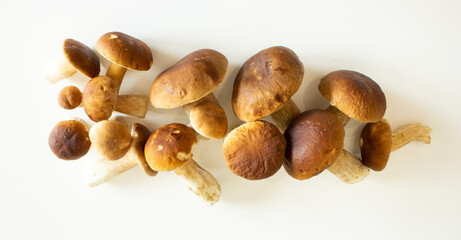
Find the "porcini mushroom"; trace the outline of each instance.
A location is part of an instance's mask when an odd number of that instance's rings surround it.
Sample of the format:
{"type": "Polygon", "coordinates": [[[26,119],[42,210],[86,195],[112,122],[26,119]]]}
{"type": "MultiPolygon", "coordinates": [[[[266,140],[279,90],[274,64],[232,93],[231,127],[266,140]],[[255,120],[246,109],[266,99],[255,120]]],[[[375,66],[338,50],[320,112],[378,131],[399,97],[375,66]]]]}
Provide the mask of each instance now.
{"type": "Polygon", "coordinates": [[[261,51],[246,61],[241,68],[235,80],[233,88],[232,101],[233,111],[240,120],[248,122],[260,119],[270,115],[282,133],[289,124],[293,118],[300,114],[300,110],[290,98],[299,88],[302,82],[304,73],[304,67],[296,54],[291,50],[285,47],[276,46],[261,51]]]}
{"type": "Polygon", "coordinates": [[[80,158],[87,154],[91,145],[91,143],[88,132],[87,128],[84,124],[77,120],[65,120],[67,121],[62,121],[56,124],[51,131],[49,136],[48,141],[50,148],[55,155],[59,158],[65,160],[75,160],[80,158]]]}
{"type": "Polygon", "coordinates": [[[382,171],[386,166],[391,152],[395,151],[413,141],[419,141],[430,145],[431,139],[430,134],[432,130],[428,127],[417,123],[407,125],[398,129],[393,134],[390,125],[386,119],[383,119],[378,122],[366,124],[361,133],[360,144],[362,163],[375,171],[382,171]]]}
{"type": "Polygon", "coordinates": [[[53,71],[46,76],[46,80],[51,83],[55,83],[65,78],[71,77],[73,75],[78,71],[90,78],[98,76],[100,71],[100,62],[98,56],[88,47],[82,43],[78,41],[71,39],[66,39],[63,44],[63,48],[64,58],[60,60],[57,67],[53,71]]]}
{"type": "Polygon", "coordinates": [[[58,103],[62,108],[70,110],[80,106],[82,101],[82,94],[80,90],[77,87],[73,86],[68,86],[66,87],[65,87],[59,92],[58,97],[58,103]]]}
{"type": "Polygon", "coordinates": [[[227,70],[228,62],[225,56],[215,50],[207,49],[202,49],[191,53],[171,67],[159,74],[152,84],[150,92],[150,101],[153,106],[157,108],[174,108],[182,105],[191,122],[192,127],[200,134],[208,138],[218,139],[223,138],[227,131],[227,116],[214,95],[212,91],[216,89],[223,79],[227,70]]]}
{"type": "Polygon", "coordinates": [[[134,123],[131,129],[131,137],[133,140],[127,153],[121,158],[115,161],[102,158],[92,162],[86,166],[84,178],[86,183],[91,187],[99,185],[108,181],[115,176],[128,170],[138,165],[142,168],[145,173],[150,176],[157,176],[157,171],[152,170],[147,163],[144,154],[145,143],[150,135],[149,129],[143,125],[138,123],[134,123]]]}
{"type": "Polygon", "coordinates": [[[225,138],[223,146],[223,151],[225,158],[228,167],[234,174],[249,180],[258,180],[267,178],[275,174],[281,167],[285,158],[285,152],[286,142],[284,137],[275,125],[265,121],[248,122],[232,130],[225,138]]]}
{"type": "Polygon", "coordinates": [[[127,153],[130,148],[132,142],[132,138],[128,129],[125,125],[118,121],[114,120],[105,120],[97,123],[90,129],[89,136],[96,152],[105,159],[112,160],[116,160],[121,158],[127,153]]]}
{"type": "Polygon", "coordinates": [[[170,171],[174,170],[176,174],[186,180],[188,187],[192,191],[208,205],[212,205],[219,200],[221,192],[220,186],[216,179],[208,172],[197,164],[194,160],[191,152],[193,145],[197,142],[197,138],[193,129],[181,124],[174,123],[162,127],[154,131],[150,136],[145,145],[145,155],[147,162],[152,169],[158,171],[170,171]]]}

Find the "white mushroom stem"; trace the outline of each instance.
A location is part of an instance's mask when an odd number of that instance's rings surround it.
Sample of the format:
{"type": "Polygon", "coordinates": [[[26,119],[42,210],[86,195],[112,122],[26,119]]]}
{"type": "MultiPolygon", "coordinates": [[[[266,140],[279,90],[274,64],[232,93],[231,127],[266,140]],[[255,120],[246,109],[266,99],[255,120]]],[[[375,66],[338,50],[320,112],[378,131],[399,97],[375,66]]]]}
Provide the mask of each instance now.
{"type": "Polygon", "coordinates": [[[215,178],[207,171],[201,167],[192,159],[180,167],[174,170],[176,174],[184,179],[187,183],[188,188],[198,196],[206,204],[210,206],[214,204],[219,200],[221,193],[221,189],[219,184],[215,178]]]}
{"type": "Polygon", "coordinates": [[[118,112],[125,113],[125,114],[141,118],[144,118],[146,115],[148,107],[148,102],[149,100],[147,96],[141,95],[118,95],[114,110],[118,112]]]}
{"type": "Polygon", "coordinates": [[[108,181],[115,176],[130,169],[134,167],[138,164],[136,159],[127,156],[128,154],[118,160],[99,159],[90,163],[86,167],[84,171],[84,181],[88,186],[93,187],[104,183],[108,181]]]}
{"type": "Polygon", "coordinates": [[[45,78],[49,83],[54,84],[63,79],[70,77],[76,73],[77,72],[75,68],[71,65],[69,64],[68,60],[64,57],[63,57],[55,64],[54,68],[50,69],[48,74],[47,72],[45,78]]]}
{"type": "Polygon", "coordinates": [[[338,117],[341,122],[344,128],[347,124],[350,120],[350,117],[345,114],[341,111],[335,107],[331,105],[326,109],[326,111],[333,113],[338,117]]]}
{"type": "Polygon", "coordinates": [[[289,125],[293,119],[301,113],[299,109],[292,99],[289,99],[280,109],[273,113],[271,115],[276,125],[282,133],[284,132],[289,125]]]}
{"type": "Polygon", "coordinates": [[[431,135],[432,129],[419,123],[413,123],[415,124],[410,124],[402,127],[393,132],[392,139],[391,152],[395,151],[399,149],[409,143],[415,141],[422,142],[426,144],[431,144],[431,135]]]}
{"type": "Polygon", "coordinates": [[[120,87],[125,74],[127,70],[127,69],[115,63],[111,63],[107,71],[106,76],[110,77],[115,83],[117,87],[117,94],[119,93],[120,87]]]}

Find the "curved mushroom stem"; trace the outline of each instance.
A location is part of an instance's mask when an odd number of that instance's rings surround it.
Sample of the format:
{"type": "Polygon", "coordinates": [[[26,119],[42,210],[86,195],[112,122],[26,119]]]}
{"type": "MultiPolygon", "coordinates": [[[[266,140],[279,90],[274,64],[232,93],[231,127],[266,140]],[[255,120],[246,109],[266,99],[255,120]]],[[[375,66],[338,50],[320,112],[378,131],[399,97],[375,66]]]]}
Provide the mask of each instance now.
{"type": "Polygon", "coordinates": [[[148,106],[148,102],[149,100],[147,96],[141,95],[118,95],[114,110],[118,112],[125,113],[125,114],[141,118],[144,118],[146,115],[148,106]]]}
{"type": "Polygon", "coordinates": [[[301,113],[299,109],[292,99],[289,99],[280,109],[275,112],[271,114],[272,119],[274,120],[275,124],[279,129],[282,133],[284,132],[289,125],[293,119],[301,113]]]}
{"type": "Polygon", "coordinates": [[[73,66],[69,64],[68,60],[64,57],[63,57],[56,63],[56,67],[51,70],[52,69],[48,70],[51,72],[46,74],[45,78],[49,83],[54,84],[63,79],[73,76],[77,71],[73,66]]]}
{"type": "Polygon", "coordinates": [[[339,119],[341,122],[344,128],[345,125],[346,126],[350,119],[350,117],[345,114],[341,111],[335,107],[331,105],[325,110],[335,114],[339,119]]]}
{"type": "Polygon", "coordinates": [[[110,77],[116,83],[117,89],[117,94],[119,93],[120,87],[125,74],[127,70],[127,69],[117,64],[113,63],[111,63],[107,71],[106,76],[110,77]]]}
{"type": "Polygon", "coordinates": [[[407,144],[411,142],[416,141],[422,142],[426,144],[431,144],[431,135],[432,129],[419,123],[413,123],[415,124],[410,124],[402,127],[393,132],[392,137],[392,141],[391,152],[395,151],[399,149],[407,144]]]}
{"type": "Polygon", "coordinates": [[[210,206],[214,204],[219,200],[221,193],[221,189],[219,184],[215,178],[207,171],[201,167],[192,159],[180,167],[174,170],[176,174],[186,180],[189,189],[202,199],[204,203],[210,206]]]}
{"type": "Polygon", "coordinates": [[[366,178],[370,172],[369,168],[363,165],[361,160],[357,157],[345,150],[343,150],[337,160],[327,169],[336,176],[344,182],[351,184],[359,182],[366,178]]]}

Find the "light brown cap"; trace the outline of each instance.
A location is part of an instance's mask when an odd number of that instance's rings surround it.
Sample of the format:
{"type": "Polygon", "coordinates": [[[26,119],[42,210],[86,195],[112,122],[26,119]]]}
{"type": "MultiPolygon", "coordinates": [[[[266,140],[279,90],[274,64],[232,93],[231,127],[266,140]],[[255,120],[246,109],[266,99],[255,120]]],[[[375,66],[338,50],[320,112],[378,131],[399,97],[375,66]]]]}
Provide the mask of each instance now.
{"type": "Polygon", "coordinates": [[[299,88],[302,82],[304,73],[304,69],[303,65],[296,54],[291,50],[285,47],[276,46],[261,51],[246,61],[241,68],[235,80],[233,88],[232,101],[233,111],[240,120],[245,121],[253,121],[268,116],[283,106],[299,88]]]}
{"type": "Polygon", "coordinates": [[[181,166],[193,158],[191,151],[193,146],[197,141],[196,135],[194,130],[182,124],[174,123],[161,127],[152,133],[146,143],[145,148],[145,156],[148,163],[153,170],[160,171],[171,171],[181,166]]]}
{"type": "Polygon", "coordinates": [[[220,139],[224,137],[227,132],[228,123],[226,113],[219,104],[214,102],[208,101],[203,101],[194,106],[191,110],[189,114],[189,118],[191,122],[192,127],[201,135],[209,138],[216,139],[220,139]]]}
{"type": "Polygon", "coordinates": [[[84,90],[83,95],[83,105],[86,113],[91,120],[98,122],[103,120],[107,120],[111,116],[115,106],[117,99],[117,87],[114,81],[110,77],[104,76],[98,76],[98,77],[91,79],[87,84],[84,90]]]}
{"type": "Polygon", "coordinates": [[[96,152],[101,156],[106,159],[111,160],[116,160],[121,158],[127,153],[130,148],[132,141],[131,137],[130,132],[126,126],[120,122],[115,120],[105,120],[99,122],[92,127],[89,134],[92,143],[96,152]]]}
{"type": "Polygon", "coordinates": [[[91,143],[88,132],[84,124],[78,121],[74,120],[68,120],[66,121],[62,121],[56,124],[52,130],[49,136],[48,141],[50,148],[55,155],[59,158],[65,160],[75,160],[80,158],[86,154],[89,150],[91,143]]]}
{"type": "Polygon", "coordinates": [[[82,99],[82,94],[80,90],[77,87],[73,86],[67,86],[60,91],[58,97],[58,103],[62,108],[67,109],[73,109],[79,106],[80,106],[82,99]]]}
{"type": "Polygon", "coordinates": [[[330,101],[330,104],[334,106],[351,118],[361,122],[377,122],[383,117],[386,109],[386,98],[379,85],[370,78],[358,72],[345,70],[340,70],[329,73],[321,79],[318,89],[323,96],[330,101]]]}
{"type": "Polygon", "coordinates": [[[71,39],[65,39],[63,46],[63,52],[69,64],[75,68],[76,70],[89,77],[93,78],[99,75],[100,71],[100,62],[98,57],[96,53],[91,49],[82,43],[78,41],[71,39]]]}
{"type": "Polygon", "coordinates": [[[110,32],[105,34],[99,38],[96,44],[96,48],[99,53],[110,61],[117,64],[129,69],[141,71],[145,71],[149,70],[153,62],[152,53],[150,49],[145,43],[140,40],[123,33],[119,32],[110,32]]]}
{"type": "Polygon", "coordinates": [[[300,180],[308,179],[322,172],[336,161],[343,149],[343,144],[345,133],[344,129],[340,121],[335,114],[322,110],[309,110],[301,114],[294,119],[284,133],[287,142],[286,159],[284,163],[284,167],[288,174],[294,178],[300,180]]]}
{"type": "Polygon", "coordinates": [[[182,59],[174,65],[161,73],[153,82],[150,91],[150,100],[152,105],[157,108],[174,108],[199,100],[213,91],[223,79],[227,70],[228,62],[225,56],[215,50],[207,49],[203,49],[191,53],[182,59]]]}
{"type": "Polygon", "coordinates": [[[143,125],[139,123],[134,123],[131,130],[131,134],[133,141],[131,147],[132,148],[134,149],[133,154],[135,154],[135,160],[136,158],[138,164],[148,176],[155,176],[157,175],[157,171],[152,170],[148,164],[145,157],[144,152],[144,148],[147,141],[151,133],[149,129],[143,125]]]}
{"type": "Polygon", "coordinates": [[[390,155],[392,143],[392,132],[391,127],[386,119],[383,119],[378,122],[366,124],[361,133],[360,143],[361,155],[362,161],[364,165],[376,171],[382,171],[386,166],[390,155]]]}
{"type": "Polygon", "coordinates": [[[284,159],[286,143],[285,139],[276,126],[265,121],[255,121],[246,123],[236,128],[230,132],[224,140],[223,151],[228,168],[235,174],[249,180],[257,180],[267,178],[275,174],[282,166],[284,159]]]}

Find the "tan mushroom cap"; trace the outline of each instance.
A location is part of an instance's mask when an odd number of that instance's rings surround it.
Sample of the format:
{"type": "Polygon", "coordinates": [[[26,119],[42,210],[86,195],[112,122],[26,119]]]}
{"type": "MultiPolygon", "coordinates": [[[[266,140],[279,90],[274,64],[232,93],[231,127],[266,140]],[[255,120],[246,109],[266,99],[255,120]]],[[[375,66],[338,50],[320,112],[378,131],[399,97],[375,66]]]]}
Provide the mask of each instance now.
{"type": "Polygon", "coordinates": [[[87,84],[84,90],[83,95],[83,105],[86,113],[91,120],[98,122],[110,118],[115,107],[117,99],[117,87],[110,77],[104,76],[99,76],[90,80],[87,84]]]}
{"type": "Polygon", "coordinates": [[[100,71],[100,62],[98,57],[96,53],[91,49],[82,43],[78,41],[71,39],[65,39],[63,46],[63,52],[69,64],[75,68],[76,70],[89,77],[93,78],[99,75],[100,71]]]}
{"type": "Polygon", "coordinates": [[[301,114],[294,119],[284,133],[287,142],[286,159],[284,163],[284,167],[288,174],[294,178],[300,180],[308,179],[322,172],[336,161],[342,151],[345,132],[343,127],[340,121],[335,114],[322,110],[309,110],[301,114]]]}
{"type": "Polygon", "coordinates": [[[89,134],[92,143],[96,152],[101,156],[106,159],[111,160],[116,160],[121,158],[127,153],[131,146],[132,140],[130,132],[126,126],[120,122],[115,120],[105,120],[99,122],[92,127],[89,134]]]}
{"type": "Polygon", "coordinates": [[[149,70],[153,62],[152,53],[150,49],[145,43],[140,40],[123,33],[119,32],[110,32],[105,34],[99,38],[96,44],[96,48],[99,53],[110,61],[117,64],[129,69],[141,71],[145,71],[149,70]]]}
{"type": "Polygon", "coordinates": [[[286,143],[285,139],[276,126],[265,121],[255,121],[246,123],[236,128],[230,132],[224,140],[223,151],[228,168],[235,174],[249,180],[257,180],[267,178],[275,174],[281,167],[284,160],[286,143]]]}
{"type": "Polygon", "coordinates": [[[386,119],[383,119],[378,122],[366,124],[361,133],[360,143],[361,155],[362,161],[364,165],[376,171],[382,171],[386,166],[390,155],[392,144],[392,131],[391,127],[386,119]]]}
{"type": "Polygon", "coordinates": [[[205,101],[199,103],[190,111],[189,116],[191,124],[196,131],[201,135],[209,138],[216,139],[220,139],[226,135],[227,131],[228,123],[226,114],[220,105],[209,101],[205,101]]]}
{"type": "Polygon", "coordinates": [[[132,125],[131,134],[131,135],[133,139],[132,147],[135,151],[132,153],[136,155],[135,158],[136,159],[138,164],[148,176],[155,176],[157,175],[157,171],[152,170],[148,164],[145,157],[144,150],[145,145],[151,133],[149,129],[145,126],[139,123],[135,123],[132,125]]]}
{"type": "Polygon", "coordinates": [[[150,100],[152,105],[157,108],[175,108],[198,100],[204,97],[216,89],[223,79],[227,70],[228,62],[226,57],[222,54],[214,50],[208,49],[203,49],[191,53],[169,68],[164,71],[156,78],[152,84],[150,92],[150,100]]]}
{"type": "Polygon", "coordinates": [[[232,103],[233,111],[240,120],[245,121],[253,121],[267,116],[273,113],[283,106],[299,88],[302,82],[304,73],[304,67],[296,54],[291,50],[285,47],[276,46],[261,51],[246,61],[241,68],[237,76],[233,86],[232,103]]]}
{"type": "Polygon", "coordinates": [[[49,136],[48,141],[50,148],[55,155],[59,158],[65,160],[75,160],[80,158],[86,154],[90,150],[91,143],[88,132],[84,124],[78,121],[74,120],[68,120],[66,121],[62,121],[56,124],[52,130],[49,136]]]}
{"type": "Polygon", "coordinates": [[[82,99],[82,94],[80,90],[77,87],[73,86],[67,86],[60,91],[58,97],[58,103],[62,108],[67,109],[74,109],[79,106],[80,106],[82,99]]]}
{"type": "Polygon", "coordinates": [[[386,98],[379,85],[370,78],[358,72],[345,70],[340,70],[329,73],[321,79],[318,89],[323,96],[330,101],[330,105],[334,106],[351,118],[361,122],[377,122],[383,117],[386,109],[386,98]]]}
{"type": "Polygon", "coordinates": [[[152,133],[147,141],[144,149],[147,162],[152,169],[156,171],[170,171],[180,167],[187,162],[192,159],[192,155],[191,151],[193,146],[197,141],[196,135],[194,130],[182,124],[174,123],[161,127],[152,133]]]}

